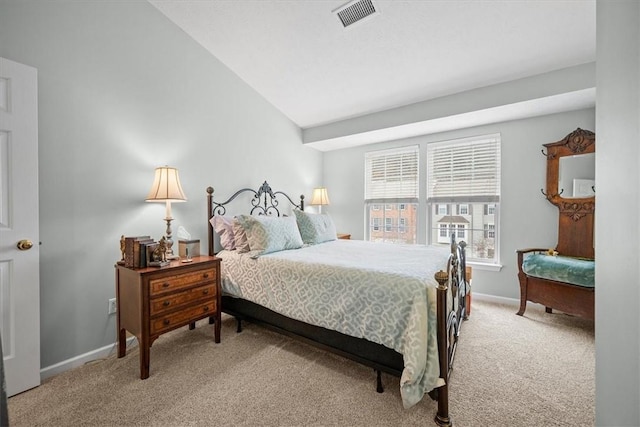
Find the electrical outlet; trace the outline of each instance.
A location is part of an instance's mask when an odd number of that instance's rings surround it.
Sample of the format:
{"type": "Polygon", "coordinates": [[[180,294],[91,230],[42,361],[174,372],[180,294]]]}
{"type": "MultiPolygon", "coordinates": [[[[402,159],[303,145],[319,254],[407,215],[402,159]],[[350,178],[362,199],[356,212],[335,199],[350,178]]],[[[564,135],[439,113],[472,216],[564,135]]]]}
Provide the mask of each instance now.
{"type": "Polygon", "coordinates": [[[116,302],[116,298],[112,298],[111,300],[110,298],[108,304],[109,302],[108,312],[109,314],[113,314],[116,313],[117,307],[116,302]]]}

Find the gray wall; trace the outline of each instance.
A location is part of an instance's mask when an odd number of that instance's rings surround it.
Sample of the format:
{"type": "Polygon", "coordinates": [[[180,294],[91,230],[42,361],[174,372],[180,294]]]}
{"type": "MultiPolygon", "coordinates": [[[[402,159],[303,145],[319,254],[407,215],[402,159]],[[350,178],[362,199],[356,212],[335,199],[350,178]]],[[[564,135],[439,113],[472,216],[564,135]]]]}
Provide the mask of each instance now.
{"type": "Polygon", "coordinates": [[[599,0],[597,4],[597,103],[596,116],[598,145],[596,159],[597,198],[596,203],[596,260],[596,423],[600,426],[640,426],[640,315],[637,307],[640,302],[639,265],[640,229],[639,225],[640,197],[638,186],[640,179],[640,47],[640,3],[634,0],[613,2],[599,0]]]}
{"type": "MultiPolygon", "coordinates": [[[[578,127],[594,130],[595,117],[594,108],[577,111],[506,122],[396,141],[324,153],[324,183],[328,188],[332,204],[325,211],[330,212],[340,232],[351,233],[353,238],[360,239],[364,237],[365,224],[364,217],[364,152],[392,147],[419,144],[421,148],[421,181],[420,194],[426,194],[425,178],[426,143],[496,133],[501,133],[502,167],[500,225],[500,246],[502,269],[498,272],[475,268],[473,276],[473,292],[519,299],[519,288],[517,276],[516,249],[531,247],[552,248],[557,242],[558,210],[544,198],[539,189],[546,188],[546,158],[541,154],[542,144],[558,141],[578,127]]],[[[418,238],[424,243],[426,238],[424,226],[418,238]]],[[[425,222],[424,214],[419,220],[425,222]]]]}
{"type": "Polygon", "coordinates": [[[43,368],[115,342],[115,316],[108,316],[108,299],[114,297],[114,262],[120,258],[119,236],[148,234],[158,239],[164,234],[164,205],[144,202],[153,180],[153,168],[167,164],[178,168],[188,202],[173,205],[174,233],[180,224],[206,244],[205,188],[212,184],[220,198],[243,186],[256,188],[266,178],[273,186],[296,195],[303,193],[310,197],[312,188],[321,183],[322,153],[301,144],[301,130],[145,1],[96,1],[0,1],[0,56],[38,68],[39,80],[39,155],[41,260],[41,364],[43,368]]]}

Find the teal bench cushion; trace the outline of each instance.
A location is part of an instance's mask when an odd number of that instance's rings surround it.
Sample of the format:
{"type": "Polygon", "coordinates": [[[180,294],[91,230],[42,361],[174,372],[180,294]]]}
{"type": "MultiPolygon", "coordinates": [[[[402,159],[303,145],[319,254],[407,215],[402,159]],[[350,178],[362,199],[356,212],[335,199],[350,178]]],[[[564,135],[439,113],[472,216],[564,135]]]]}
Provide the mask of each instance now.
{"type": "Polygon", "coordinates": [[[544,279],[568,283],[575,285],[592,288],[595,286],[595,261],[563,256],[555,256],[544,254],[532,254],[525,258],[523,262],[522,269],[527,275],[544,279]]]}

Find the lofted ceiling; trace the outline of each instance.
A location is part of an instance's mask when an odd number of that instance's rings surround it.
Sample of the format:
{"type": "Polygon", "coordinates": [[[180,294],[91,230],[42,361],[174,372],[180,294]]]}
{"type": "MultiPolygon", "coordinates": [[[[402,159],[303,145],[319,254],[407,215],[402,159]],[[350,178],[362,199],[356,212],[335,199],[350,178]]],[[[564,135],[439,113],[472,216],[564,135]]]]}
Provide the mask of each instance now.
{"type": "Polygon", "coordinates": [[[333,11],[348,2],[340,0],[148,0],[158,9],[300,127],[304,129],[530,76],[595,61],[595,0],[372,0],[379,13],[345,29],[333,11]]]}

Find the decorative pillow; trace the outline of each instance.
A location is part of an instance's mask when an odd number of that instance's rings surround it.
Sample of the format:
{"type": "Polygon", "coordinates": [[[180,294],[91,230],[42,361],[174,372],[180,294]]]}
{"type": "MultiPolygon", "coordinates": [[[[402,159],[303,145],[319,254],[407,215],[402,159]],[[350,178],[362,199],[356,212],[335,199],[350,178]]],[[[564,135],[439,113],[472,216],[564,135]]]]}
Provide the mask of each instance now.
{"type": "Polygon", "coordinates": [[[243,226],[236,216],[232,225],[235,242],[236,249],[238,253],[245,253],[250,251],[250,247],[245,230],[243,226]]]}
{"type": "Polygon", "coordinates": [[[309,244],[315,244],[338,239],[334,223],[329,215],[325,214],[313,214],[298,210],[294,210],[298,226],[303,242],[309,244]]]}
{"type": "Polygon", "coordinates": [[[241,215],[236,218],[244,229],[249,243],[250,251],[254,257],[264,254],[290,249],[296,249],[303,246],[303,242],[294,217],[280,217],[258,216],[254,217],[246,215],[241,215]]]}
{"type": "Polygon", "coordinates": [[[220,216],[215,216],[210,219],[211,225],[220,238],[220,243],[223,249],[228,250],[234,250],[236,247],[233,228],[233,223],[234,219],[230,217],[220,216]]]}

